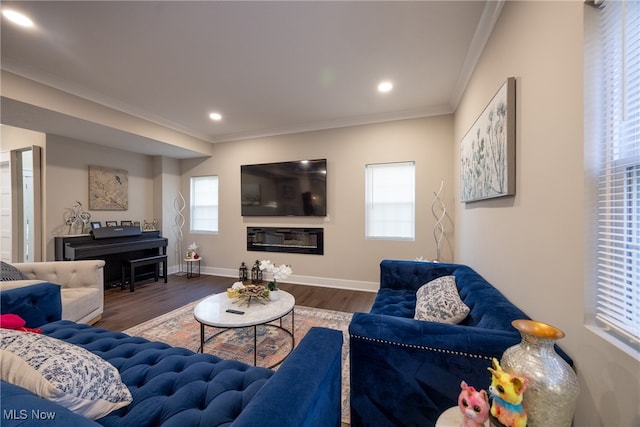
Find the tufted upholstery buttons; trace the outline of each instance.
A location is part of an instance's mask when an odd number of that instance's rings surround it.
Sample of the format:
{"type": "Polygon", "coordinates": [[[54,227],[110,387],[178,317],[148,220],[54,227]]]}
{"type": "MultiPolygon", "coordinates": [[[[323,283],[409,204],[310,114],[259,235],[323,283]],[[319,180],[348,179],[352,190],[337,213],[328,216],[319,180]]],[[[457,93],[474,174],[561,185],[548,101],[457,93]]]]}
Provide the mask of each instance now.
{"type": "Polygon", "coordinates": [[[240,413],[273,374],[270,370],[248,366],[238,362],[220,359],[212,355],[194,353],[188,350],[129,336],[119,332],[112,332],[66,321],[59,321],[42,326],[45,334],[83,347],[113,364],[118,370],[124,383],[128,386],[134,401],[128,406],[110,414],[99,421],[106,425],[156,425],[167,423],[184,426],[205,424],[213,426],[230,424],[240,413]],[[150,413],[158,415],[150,418],[150,413]]]}

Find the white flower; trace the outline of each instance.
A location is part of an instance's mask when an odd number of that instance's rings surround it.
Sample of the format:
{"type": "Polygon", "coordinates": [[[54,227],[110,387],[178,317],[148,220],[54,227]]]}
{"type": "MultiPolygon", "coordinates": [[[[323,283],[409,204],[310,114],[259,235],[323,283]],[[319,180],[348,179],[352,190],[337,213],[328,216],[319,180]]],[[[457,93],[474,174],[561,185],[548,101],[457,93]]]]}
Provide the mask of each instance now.
{"type": "Polygon", "coordinates": [[[230,289],[235,290],[239,289],[244,288],[244,284],[241,282],[235,282],[230,289]]]}
{"type": "Polygon", "coordinates": [[[274,267],[275,267],[271,261],[269,260],[263,260],[261,261],[260,262],[259,269],[262,270],[266,270],[269,272],[271,272],[274,267]]]}
{"type": "Polygon", "coordinates": [[[192,251],[196,251],[198,247],[198,245],[194,242],[188,246],[188,249],[192,251]]]}
{"type": "Polygon", "coordinates": [[[284,264],[274,269],[273,268],[272,272],[274,279],[274,280],[279,281],[284,280],[292,274],[292,270],[290,266],[284,264]]]}
{"type": "Polygon", "coordinates": [[[292,274],[292,270],[290,265],[283,264],[279,266],[275,266],[270,260],[262,260],[260,263],[260,269],[268,272],[272,274],[274,281],[281,281],[286,279],[292,274]]]}

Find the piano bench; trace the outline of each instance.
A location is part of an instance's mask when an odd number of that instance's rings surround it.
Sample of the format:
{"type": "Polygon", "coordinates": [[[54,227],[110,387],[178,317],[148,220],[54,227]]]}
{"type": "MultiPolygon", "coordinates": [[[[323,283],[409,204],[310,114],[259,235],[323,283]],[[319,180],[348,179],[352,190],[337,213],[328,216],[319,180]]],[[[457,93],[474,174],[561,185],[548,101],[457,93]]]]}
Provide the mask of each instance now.
{"type": "Polygon", "coordinates": [[[121,290],[124,290],[126,274],[127,268],[130,272],[130,292],[134,292],[135,288],[135,268],[148,265],[155,265],[155,281],[157,282],[159,278],[159,266],[161,262],[163,265],[163,275],[164,283],[167,283],[167,255],[157,255],[136,259],[125,260],[122,265],[121,274],[121,290]]]}

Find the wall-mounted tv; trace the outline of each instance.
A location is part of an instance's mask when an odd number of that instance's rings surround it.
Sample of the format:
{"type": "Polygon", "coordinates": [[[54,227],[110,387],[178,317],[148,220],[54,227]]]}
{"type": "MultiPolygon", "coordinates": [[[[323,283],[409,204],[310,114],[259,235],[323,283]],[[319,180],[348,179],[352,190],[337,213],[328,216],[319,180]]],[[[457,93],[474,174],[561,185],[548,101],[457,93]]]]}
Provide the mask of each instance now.
{"type": "Polygon", "coordinates": [[[261,164],[241,165],[241,216],[326,216],[327,212],[326,203],[326,195],[327,163],[326,159],[318,159],[261,164]]]}

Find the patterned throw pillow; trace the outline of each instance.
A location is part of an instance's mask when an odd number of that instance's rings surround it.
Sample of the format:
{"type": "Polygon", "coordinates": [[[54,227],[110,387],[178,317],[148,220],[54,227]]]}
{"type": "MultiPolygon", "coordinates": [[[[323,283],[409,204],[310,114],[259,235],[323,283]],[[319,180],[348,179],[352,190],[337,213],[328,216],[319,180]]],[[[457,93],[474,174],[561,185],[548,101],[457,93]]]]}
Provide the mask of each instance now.
{"type": "Polygon", "coordinates": [[[57,403],[80,415],[92,419],[98,419],[117,409],[126,406],[133,400],[127,387],[122,382],[116,368],[98,356],[80,347],[47,336],[10,330],[2,330],[0,352],[1,376],[3,380],[22,387],[41,397],[57,403]]]}
{"type": "Polygon", "coordinates": [[[460,298],[457,289],[454,276],[444,276],[433,280],[421,286],[416,293],[416,306],[414,318],[419,320],[423,320],[444,323],[457,324],[466,318],[470,310],[460,298]]]}
{"type": "Polygon", "coordinates": [[[0,280],[3,281],[28,280],[28,277],[14,266],[4,262],[5,261],[0,261],[1,266],[0,273],[0,280]]]}

